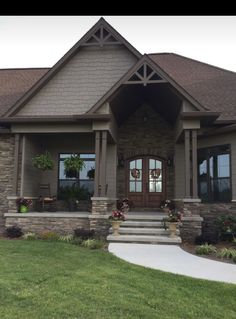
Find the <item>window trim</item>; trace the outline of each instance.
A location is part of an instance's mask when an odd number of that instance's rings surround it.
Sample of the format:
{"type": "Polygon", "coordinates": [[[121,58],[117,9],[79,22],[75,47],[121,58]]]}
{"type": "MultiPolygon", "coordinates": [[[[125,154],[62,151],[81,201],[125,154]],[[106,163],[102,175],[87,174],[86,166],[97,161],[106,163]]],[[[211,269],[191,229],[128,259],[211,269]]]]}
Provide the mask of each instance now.
{"type": "Polygon", "coordinates": [[[227,203],[231,202],[232,198],[232,170],[231,149],[231,144],[219,144],[217,145],[213,145],[208,147],[198,148],[198,159],[199,157],[199,152],[205,150],[206,150],[207,154],[206,158],[207,164],[207,175],[206,179],[207,183],[207,187],[208,199],[203,201],[200,195],[200,182],[199,167],[199,163],[198,166],[198,195],[202,202],[209,203],[227,203]],[[229,154],[229,177],[223,177],[211,178],[209,173],[210,171],[210,156],[215,155],[213,154],[218,155],[225,154],[229,154]],[[211,187],[211,180],[217,180],[224,179],[226,178],[230,179],[229,180],[230,190],[230,197],[229,201],[217,201],[213,200],[213,195],[211,187]],[[229,148],[229,152],[210,153],[211,149],[216,149],[224,146],[229,148]]]}
{"type": "MultiPolygon", "coordinates": [[[[95,166],[95,153],[93,151],[83,152],[73,152],[69,151],[67,152],[59,152],[58,155],[57,173],[57,193],[58,195],[60,185],[60,181],[66,181],[70,180],[73,181],[76,179],[60,179],[60,163],[62,160],[60,159],[60,155],[67,154],[71,154],[69,155],[76,154],[74,155],[89,154],[94,154],[94,158],[91,158],[94,159],[94,168],[95,166]]],[[[81,158],[84,160],[90,160],[92,159],[90,158],[81,158]]],[[[87,181],[87,179],[80,179],[80,181],[87,181]]]]}

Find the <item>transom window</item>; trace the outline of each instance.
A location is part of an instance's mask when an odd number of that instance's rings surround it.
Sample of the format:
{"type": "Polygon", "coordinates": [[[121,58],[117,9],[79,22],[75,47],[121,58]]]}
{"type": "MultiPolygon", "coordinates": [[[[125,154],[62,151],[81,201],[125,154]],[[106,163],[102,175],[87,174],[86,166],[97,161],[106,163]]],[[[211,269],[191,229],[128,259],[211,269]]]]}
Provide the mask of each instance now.
{"type": "Polygon", "coordinates": [[[68,153],[64,154],[59,154],[59,179],[58,183],[59,189],[62,185],[62,187],[69,186],[73,186],[77,181],[76,177],[67,177],[64,170],[64,160],[71,157],[71,155],[79,155],[82,160],[83,158],[85,165],[85,167],[79,172],[78,179],[78,186],[86,188],[90,193],[94,193],[94,181],[93,177],[91,173],[95,168],[95,154],[87,154],[71,153],[68,153]]]}
{"type": "Polygon", "coordinates": [[[230,149],[229,145],[224,145],[220,146],[198,150],[198,182],[199,196],[203,201],[212,202],[227,202],[231,201],[231,183],[230,160],[230,149]]]}

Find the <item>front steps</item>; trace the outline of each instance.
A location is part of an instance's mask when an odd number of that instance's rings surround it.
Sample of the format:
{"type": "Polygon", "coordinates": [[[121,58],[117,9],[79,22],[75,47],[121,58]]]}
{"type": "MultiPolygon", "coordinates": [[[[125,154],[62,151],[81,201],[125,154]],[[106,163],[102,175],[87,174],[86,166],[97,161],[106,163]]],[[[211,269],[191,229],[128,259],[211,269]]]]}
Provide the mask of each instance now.
{"type": "MultiPolygon", "coordinates": [[[[148,212],[131,212],[126,215],[126,219],[121,225],[119,231],[120,235],[115,237],[112,233],[112,228],[110,228],[110,233],[107,237],[108,242],[127,243],[136,243],[159,244],[179,244],[182,242],[179,236],[174,237],[170,237],[170,233],[168,229],[165,231],[162,220],[167,214],[148,212]]],[[[179,229],[176,234],[179,235],[179,229]]]]}

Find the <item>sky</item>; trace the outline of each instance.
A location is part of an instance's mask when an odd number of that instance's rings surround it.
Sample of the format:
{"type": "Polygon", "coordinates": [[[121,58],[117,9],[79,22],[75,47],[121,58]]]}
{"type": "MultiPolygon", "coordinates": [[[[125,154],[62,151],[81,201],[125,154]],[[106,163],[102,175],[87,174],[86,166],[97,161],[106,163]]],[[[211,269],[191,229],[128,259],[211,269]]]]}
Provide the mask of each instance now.
{"type": "MultiPolygon", "coordinates": [[[[236,16],[103,16],[115,29],[139,51],[143,54],[148,53],[172,52],[226,69],[236,72],[236,16]]],[[[0,16],[0,68],[52,67],[98,20],[102,16],[0,16]]]]}

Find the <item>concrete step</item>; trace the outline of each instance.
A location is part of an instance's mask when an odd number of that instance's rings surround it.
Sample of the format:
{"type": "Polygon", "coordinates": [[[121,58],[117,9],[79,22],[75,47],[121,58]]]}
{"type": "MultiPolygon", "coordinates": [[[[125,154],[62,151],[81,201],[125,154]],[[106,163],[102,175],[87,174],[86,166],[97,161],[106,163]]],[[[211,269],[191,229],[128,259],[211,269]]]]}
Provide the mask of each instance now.
{"type": "Polygon", "coordinates": [[[160,214],[162,213],[154,214],[140,214],[128,213],[130,214],[125,214],[126,220],[136,220],[153,221],[162,221],[163,219],[163,218],[167,217],[167,214],[160,214]]]}
{"type": "Polygon", "coordinates": [[[144,227],[153,228],[157,227],[159,228],[163,228],[163,222],[159,221],[137,221],[131,220],[127,220],[121,223],[123,224],[120,225],[121,229],[123,227],[144,227]]]}
{"type": "MultiPolygon", "coordinates": [[[[155,235],[164,236],[162,235],[168,236],[170,235],[170,231],[168,229],[166,230],[163,228],[140,228],[134,227],[136,228],[124,227],[120,227],[119,233],[123,235],[123,234],[132,235],[134,234],[139,235],[144,235],[142,234],[149,235],[155,235]]],[[[112,235],[112,228],[110,228],[109,231],[112,235]]],[[[179,235],[179,230],[177,230],[177,234],[179,235]]]]}
{"type": "Polygon", "coordinates": [[[133,243],[138,243],[157,244],[180,244],[182,241],[180,237],[179,236],[173,237],[166,236],[146,235],[123,235],[115,236],[111,234],[107,236],[107,240],[110,242],[121,242],[128,243],[126,242],[133,243]]]}

